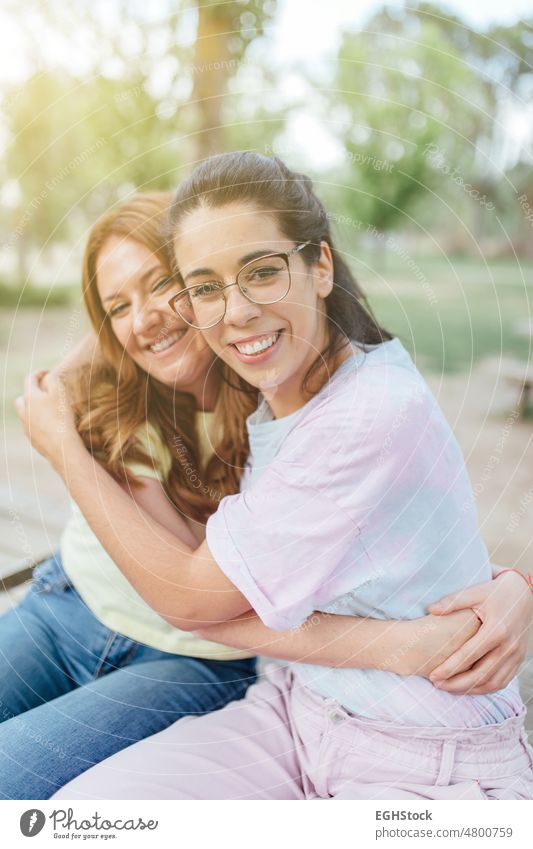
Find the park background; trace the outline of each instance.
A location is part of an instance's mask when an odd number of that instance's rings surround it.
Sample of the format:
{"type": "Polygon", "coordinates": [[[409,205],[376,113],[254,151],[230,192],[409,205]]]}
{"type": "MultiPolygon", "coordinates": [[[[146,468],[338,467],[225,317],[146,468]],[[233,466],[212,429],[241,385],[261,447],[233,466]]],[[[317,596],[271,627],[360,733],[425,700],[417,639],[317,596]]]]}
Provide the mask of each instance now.
{"type": "MultiPolygon", "coordinates": [[[[379,319],[406,344],[443,408],[463,450],[476,495],[483,535],[495,563],[533,570],[533,420],[520,387],[531,373],[533,271],[533,20],[526,1],[382,5],[374,0],[279,0],[220,2],[92,0],[75,3],[4,0],[0,13],[1,182],[0,237],[0,337],[3,409],[0,503],[0,575],[6,575],[54,550],[69,507],[62,483],[25,441],[12,405],[28,370],[52,365],[72,348],[87,326],[81,302],[80,263],[88,228],[101,212],[136,191],[174,188],[199,160],[213,152],[244,148],[277,155],[310,174],[328,208],[340,248],[357,274],[379,319]]],[[[4,609],[24,589],[19,586],[10,597],[0,593],[4,609]]],[[[533,675],[528,663],[523,680],[533,675]]]]}

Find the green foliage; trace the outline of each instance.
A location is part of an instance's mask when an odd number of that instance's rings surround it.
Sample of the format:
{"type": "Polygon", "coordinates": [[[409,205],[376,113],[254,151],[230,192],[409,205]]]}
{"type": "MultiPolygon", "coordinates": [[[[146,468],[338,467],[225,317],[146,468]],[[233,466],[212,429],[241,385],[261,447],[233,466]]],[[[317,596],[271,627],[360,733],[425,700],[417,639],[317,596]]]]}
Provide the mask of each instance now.
{"type": "Polygon", "coordinates": [[[8,122],[11,138],[5,157],[5,169],[18,184],[22,200],[14,214],[13,229],[27,243],[31,240],[41,245],[73,235],[74,226],[96,210],[101,210],[117,196],[117,188],[134,186],[145,188],[171,184],[176,167],[179,163],[177,145],[169,123],[156,117],[157,101],[146,91],[142,79],[135,78],[116,80],[97,75],[81,81],[56,72],[46,72],[34,76],[25,83],[8,114],[8,122]]]}
{"type": "MultiPolygon", "coordinates": [[[[53,64],[32,74],[22,85],[6,93],[6,123],[9,139],[2,165],[4,178],[15,185],[20,201],[3,215],[4,244],[18,251],[18,279],[26,281],[31,250],[46,250],[51,244],[76,238],[85,226],[112,203],[131,190],[171,189],[180,181],[182,164],[195,161],[209,151],[206,140],[218,150],[227,148],[223,107],[229,79],[239,73],[247,46],[260,35],[277,7],[274,1],[214,2],[197,1],[197,40],[181,48],[174,37],[181,24],[179,3],[169,10],[152,14],[144,7],[121,3],[123,15],[111,28],[97,11],[52,0],[45,6],[38,0],[29,0],[18,19],[29,45],[33,42],[36,24],[65,44],[83,30],[87,57],[93,56],[93,68],[85,74],[69,72],[53,64]]],[[[238,103],[233,105],[232,123],[238,124],[238,103]]]]}
{"type": "Polygon", "coordinates": [[[498,236],[499,219],[512,228],[513,247],[530,250],[530,229],[515,199],[519,193],[532,197],[531,170],[524,161],[513,164],[510,183],[489,162],[503,139],[496,139],[497,112],[512,88],[525,99],[532,89],[530,26],[495,26],[482,33],[430,2],[380,9],[361,31],[346,31],[341,38],[333,83],[326,91],[317,86],[309,99],[285,86],[286,70],[270,62],[269,30],[278,9],[277,0],[198,0],[159,5],[113,0],[103,15],[101,4],[66,4],[61,0],[27,0],[24,5],[5,0],[6,7],[16,19],[31,72],[21,86],[3,93],[7,142],[0,172],[17,198],[0,213],[3,245],[17,251],[19,280],[26,282],[30,257],[54,244],[74,240],[108,206],[135,189],[174,188],[190,164],[214,151],[251,147],[267,153],[283,133],[289,116],[293,133],[301,109],[318,117],[322,98],[324,123],[345,147],[344,167],[324,181],[331,212],[348,216],[358,232],[387,231],[412,226],[410,215],[424,226],[454,234],[456,250],[464,248],[466,234],[498,236]],[[68,71],[45,50],[49,34],[62,49],[71,43],[80,46],[80,63],[70,61],[68,71]],[[498,215],[487,216],[487,205],[493,205],[498,215]]]}
{"type": "Polygon", "coordinates": [[[442,172],[459,159],[466,173],[472,172],[478,138],[486,129],[490,100],[483,84],[458,49],[447,39],[439,22],[431,19],[417,20],[417,27],[410,26],[407,18],[398,19],[385,10],[373,18],[363,32],[345,33],[338,55],[338,68],[333,97],[341,125],[346,128],[344,138],[347,161],[340,178],[351,188],[344,193],[344,203],[365,225],[383,232],[403,222],[420,196],[438,189],[444,182],[442,172]]]}

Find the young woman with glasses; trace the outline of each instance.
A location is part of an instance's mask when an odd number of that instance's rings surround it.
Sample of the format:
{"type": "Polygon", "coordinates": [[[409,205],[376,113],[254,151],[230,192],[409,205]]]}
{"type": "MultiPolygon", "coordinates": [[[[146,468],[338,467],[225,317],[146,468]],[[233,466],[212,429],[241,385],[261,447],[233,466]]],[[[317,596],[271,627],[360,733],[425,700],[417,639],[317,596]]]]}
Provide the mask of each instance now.
{"type": "MultiPolygon", "coordinates": [[[[170,212],[176,263],[185,291],[171,301],[175,312],[201,331],[215,354],[236,373],[235,385],[253,385],[263,393],[257,410],[246,420],[251,452],[239,494],[224,498],[208,521],[206,541],[194,548],[159,525],[147,528],[137,521],[124,493],[88,455],[72,426],[66,437],[66,453],[51,446],[58,405],[57,384],[41,388],[33,377],[25,395],[32,414],[18,406],[36,445],[63,475],[90,524],[139,593],[174,625],[222,640],[254,610],[268,629],[299,629],[318,610],[334,619],[345,612],[364,617],[414,619],[445,594],[463,592],[484,619],[487,607],[472,586],[491,577],[488,557],[477,528],[473,498],[460,451],[435,402],[398,339],[391,339],[372,318],[348,269],[333,248],[326,215],[307,178],[289,170],[281,161],[246,152],[215,157],[199,165],[178,192],[170,212]],[[111,510],[115,527],[111,533],[106,520],[111,510]]],[[[276,667],[249,689],[246,698],[203,718],[189,717],[106,761],[69,785],[54,798],[533,798],[532,754],[523,729],[524,708],[506,658],[500,664],[473,639],[467,657],[474,666],[453,685],[415,675],[402,676],[385,667],[352,669],[299,662],[276,667]],[[490,694],[471,683],[488,678],[500,688],[490,694]],[[457,696],[467,680],[471,686],[467,695],[457,696]]],[[[522,579],[508,573],[496,582],[522,579]]]]}

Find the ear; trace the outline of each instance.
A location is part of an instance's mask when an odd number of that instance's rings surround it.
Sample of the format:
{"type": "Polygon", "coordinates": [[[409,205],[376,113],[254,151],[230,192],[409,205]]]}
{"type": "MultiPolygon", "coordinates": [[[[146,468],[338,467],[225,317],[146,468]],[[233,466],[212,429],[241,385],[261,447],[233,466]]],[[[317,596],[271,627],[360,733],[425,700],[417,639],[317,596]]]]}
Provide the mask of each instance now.
{"type": "Polygon", "coordinates": [[[314,272],[316,279],[317,293],[320,297],[325,298],[331,293],[333,286],[333,259],[331,249],[329,245],[326,241],[322,241],[320,257],[314,267],[314,272]]]}

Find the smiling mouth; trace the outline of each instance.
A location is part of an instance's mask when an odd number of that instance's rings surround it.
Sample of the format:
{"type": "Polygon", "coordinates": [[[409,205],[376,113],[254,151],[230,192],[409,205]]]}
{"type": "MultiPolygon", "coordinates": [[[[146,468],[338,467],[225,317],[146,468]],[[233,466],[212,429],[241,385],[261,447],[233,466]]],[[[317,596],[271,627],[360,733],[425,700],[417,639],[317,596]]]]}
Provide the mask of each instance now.
{"type": "Polygon", "coordinates": [[[280,337],[282,331],[277,331],[269,335],[265,335],[254,340],[246,341],[235,343],[231,343],[239,353],[248,356],[258,356],[274,346],[280,337]]]}
{"type": "Polygon", "coordinates": [[[176,331],[162,339],[148,346],[148,349],[153,353],[159,353],[166,350],[182,338],[186,333],[188,328],[184,328],[176,331]]]}

